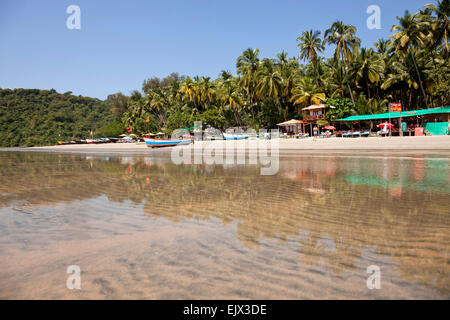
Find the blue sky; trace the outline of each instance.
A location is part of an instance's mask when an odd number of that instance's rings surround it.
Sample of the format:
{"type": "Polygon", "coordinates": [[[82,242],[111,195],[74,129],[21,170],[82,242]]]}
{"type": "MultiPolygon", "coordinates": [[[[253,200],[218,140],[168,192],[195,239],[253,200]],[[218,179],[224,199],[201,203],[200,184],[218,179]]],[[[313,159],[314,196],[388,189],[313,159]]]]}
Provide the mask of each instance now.
{"type": "MultiPolygon", "coordinates": [[[[163,0],[157,1],[119,0],[115,1],[91,0],[52,0],[48,1],[0,0],[0,88],[26,88],[55,89],[60,92],[72,91],[73,93],[105,99],[108,94],[120,91],[127,94],[134,89],[140,89],[144,79],[154,76],[162,77],[172,72],[193,76],[198,75],[216,78],[221,70],[231,70],[234,74],[236,58],[248,47],[259,48],[263,57],[273,57],[284,49],[291,56],[297,56],[296,39],[303,30],[315,29],[323,31],[338,19],[355,26],[364,46],[370,46],[379,38],[388,38],[396,16],[402,15],[406,9],[415,12],[424,5],[435,0],[343,0],[337,1],[307,0],[163,0]],[[370,30],[366,27],[367,7],[373,4],[380,6],[382,30],[370,30]],[[67,15],[66,8],[73,3],[81,8],[81,30],[69,30],[66,26],[67,15]]],[[[330,55],[332,47],[325,52],[330,55]]]]}

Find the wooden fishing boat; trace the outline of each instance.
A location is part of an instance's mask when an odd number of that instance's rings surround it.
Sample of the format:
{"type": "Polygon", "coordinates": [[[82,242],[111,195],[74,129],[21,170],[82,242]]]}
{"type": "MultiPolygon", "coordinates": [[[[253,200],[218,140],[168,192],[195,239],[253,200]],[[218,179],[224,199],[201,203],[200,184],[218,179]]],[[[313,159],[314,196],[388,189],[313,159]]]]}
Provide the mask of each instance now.
{"type": "Polygon", "coordinates": [[[170,147],[180,145],[187,145],[193,142],[192,141],[191,139],[174,140],[166,139],[162,139],[144,138],[147,147],[153,148],[156,147],[170,147]]]}
{"type": "Polygon", "coordinates": [[[244,140],[249,139],[249,135],[241,134],[237,134],[225,133],[223,134],[224,140],[244,140]]]}

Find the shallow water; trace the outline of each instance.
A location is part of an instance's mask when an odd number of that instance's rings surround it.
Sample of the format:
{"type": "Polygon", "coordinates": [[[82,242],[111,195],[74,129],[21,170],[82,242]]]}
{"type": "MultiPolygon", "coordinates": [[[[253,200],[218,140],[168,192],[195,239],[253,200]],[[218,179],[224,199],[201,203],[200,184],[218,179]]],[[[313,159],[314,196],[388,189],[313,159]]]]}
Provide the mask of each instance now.
{"type": "Polygon", "coordinates": [[[302,155],[281,158],[279,174],[272,176],[261,176],[257,165],[224,166],[186,165],[177,166],[164,157],[86,155],[24,152],[0,152],[0,299],[78,299],[87,298],[110,299],[359,299],[415,299],[450,299],[449,257],[450,205],[450,157],[443,155],[419,154],[403,157],[389,155],[365,156],[302,155]],[[381,272],[381,290],[368,290],[366,283],[368,266],[379,265],[381,272]],[[81,270],[81,290],[68,290],[66,268],[77,264],[81,270]]]}

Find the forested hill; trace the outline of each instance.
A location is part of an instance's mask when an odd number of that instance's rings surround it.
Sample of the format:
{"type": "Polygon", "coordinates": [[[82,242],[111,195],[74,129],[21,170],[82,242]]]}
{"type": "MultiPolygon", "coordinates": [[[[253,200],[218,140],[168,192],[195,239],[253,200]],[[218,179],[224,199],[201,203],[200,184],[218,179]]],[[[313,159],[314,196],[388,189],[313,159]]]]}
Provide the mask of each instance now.
{"type": "Polygon", "coordinates": [[[75,96],[68,92],[62,94],[52,90],[26,89],[0,89],[0,146],[6,147],[15,146],[27,146],[50,145],[71,137],[80,138],[87,138],[90,130],[96,131],[112,121],[113,117],[110,102],[88,97],[75,96]]]}

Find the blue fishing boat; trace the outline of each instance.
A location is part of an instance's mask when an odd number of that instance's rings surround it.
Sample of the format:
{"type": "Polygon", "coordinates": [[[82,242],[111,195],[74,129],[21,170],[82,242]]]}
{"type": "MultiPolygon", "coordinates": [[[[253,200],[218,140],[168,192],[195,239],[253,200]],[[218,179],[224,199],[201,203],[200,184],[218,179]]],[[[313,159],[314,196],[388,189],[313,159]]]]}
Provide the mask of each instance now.
{"type": "Polygon", "coordinates": [[[239,134],[223,133],[224,140],[244,140],[249,139],[249,135],[239,134]]]}
{"type": "Polygon", "coordinates": [[[193,142],[192,141],[191,139],[174,140],[164,139],[160,139],[144,138],[146,145],[151,148],[158,147],[170,147],[180,145],[187,145],[193,142]]]}

